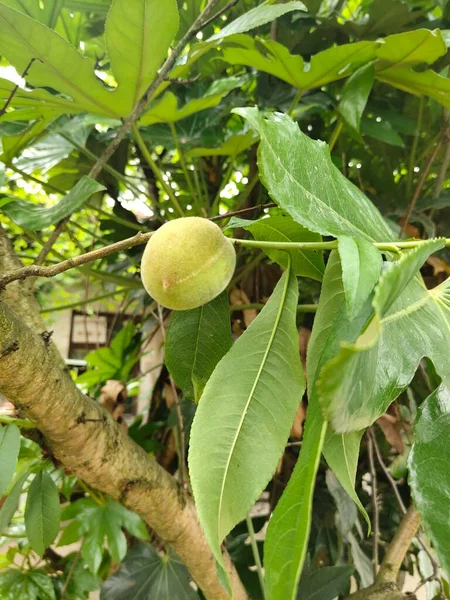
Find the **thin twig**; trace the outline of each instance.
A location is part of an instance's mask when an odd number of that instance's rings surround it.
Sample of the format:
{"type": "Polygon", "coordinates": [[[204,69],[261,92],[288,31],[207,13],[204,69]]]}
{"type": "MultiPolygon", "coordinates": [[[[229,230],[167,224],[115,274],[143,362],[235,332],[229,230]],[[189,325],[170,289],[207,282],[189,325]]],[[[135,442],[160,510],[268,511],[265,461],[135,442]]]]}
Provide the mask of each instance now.
{"type": "Polygon", "coordinates": [[[34,265],[38,266],[43,264],[47,256],[51,251],[53,246],[63,231],[70,218],[70,216],[63,219],[58,223],[40,251],[36,259],[34,265]]]}
{"type": "Polygon", "coordinates": [[[240,1],[238,0],[231,0],[227,5],[217,12],[217,13],[202,24],[202,29],[206,28],[209,25],[215,21],[232,8],[240,1]]]}
{"type": "Polygon", "coordinates": [[[258,205],[226,213],[225,214],[212,217],[208,219],[212,221],[216,221],[225,219],[229,218],[233,216],[239,215],[257,210],[263,210],[267,208],[272,208],[278,205],[275,203],[268,203],[266,204],[258,205]]]}
{"type": "MultiPolygon", "coordinates": [[[[20,86],[17,83],[12,90],[5,103],[2,109],[0,109],[0,117],[4,115],[12,101],[20,86]]],[[[30,61],[21,75],[22,79],[25,79],[28,74],[31,67],[36,60],[42,63],[42,60],[34,57],[30,61]]]]}
{"type": "Polygon", "coordinates": [[[410,218],[419,198],[428,175],[432,165],[442,145],[443,139],[444,137],[448,137],[448,130],[446,129],[443,134],[439,140],[430,157],[426,165],[416,189],[412,198],[410,202],[402,224],[401,237],[406,231],[410,218]]]}
{"type": "Polygon", "coordinates": [[[81,547],[80,550],[79,550],[74,558],[70,568],[61,593],[60,600],[64,600],[65,596],[66,593],[71,580],[74,573],[75,568],[81,557],[81,547]]]}
{"type": "Polygon", "coordinates": [[[261,587],[261,591],[263,599],[265,599],[265,587],[263,570],[260,556],[256,540],[255,533],[251,517],[247,514],[246,521],[249,535],[252,549],[253,556],[255,561],[259,582],[261,587]]]}
{"type": "Polygon", "coordinates": [[[381,467],[393,490],[396,496],[398,503],[403,514],[406,514],[407,510],[399,492],[397,485],[388,468],[384,461],[375,435],[371,427],[368,431],[372,440],[378,462],[381,467]]]}
{"type": "Polygon", "coordinates": [[[373,437],[371,434],[371,429],[369,428],[367,437],[368,445],[369,464],[370,468],[372,493],[373,515],[373,565],[374,579],[377,575],[379,566],[379,541],[380,537],[379,516],[378,498],[377,497],[378,493],[377,488],[377,477],[374,456],[374,446],[373,437]]]}

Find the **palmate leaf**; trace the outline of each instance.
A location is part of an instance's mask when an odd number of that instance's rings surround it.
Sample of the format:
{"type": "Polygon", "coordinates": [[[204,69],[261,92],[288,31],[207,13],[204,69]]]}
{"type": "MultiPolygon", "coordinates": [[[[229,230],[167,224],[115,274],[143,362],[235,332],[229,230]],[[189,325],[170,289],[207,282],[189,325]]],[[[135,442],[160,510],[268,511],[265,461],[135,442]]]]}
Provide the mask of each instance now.
{"type": "Polygon", "coordinates": [[[414,443],[408,460],[409,474],[409,481],[417,509],[421,515],[424,526],[432,540],[442,566],[446,573],[450,576],[450,531],[448,515],[450,479],[450,474],[448,466],[450,462],[450,447],[448,442],[450,438],[450,390],[448,386],[442,385],[431,394],[420,407],[419,414],[414,427],[414,443]]]}
{"type": "Polygon", "coordinates": [[[190,441],[189,464],[192,486],[199,517],[209,543],[218,561],[222,564],[221,543],[235,524],[244,518],[274,473],[288,436],[295,414],[304,391],[304,380],[299,358],[296,313],[298,290],[296,278],[291,271],[286,270],[270,299],[258,316],[219,363],[205,387],[193,422],[190,441]]]}
{"type": "Polygon", "coordinates": [[[189,399],[198,402],[203,391],[205,385],[217,364],[230,348],[232,344],[228,296],[225,291],[215,299],[205,305],[189,311],[174,311],[168,330],[165,351],[165,359],[168,370],[178,385],[189,399]]]}
{"type": "Polygon", "coordinates": [[[167,55],[170,45],[178,30],[179,20],[177,4],[176,0],[141,0],[131,3],[126,0],[114,0],[107,18],[106,27],[106,41],[112,69],[118,84],[118,88],[115,94],[116,99],[130,112],[152,82],[161,64],[167,55]]]}
{"type": "Polygon", "coordinates": [[[100,80],[95,76],[92,63],[78,53],[76,49],[58,34],[41,23],[0,3],[0,52],[22,74],[31,61],[35,58],[27,76],[27,83],[35,87],[48,87],[65,94],[71,98],[74,103],[74,110],[81,109],[90,112],[118,118],[123,114],[117,109],[117,103],[114,99],[114,93],[108,91],[100,80]]]}
{"type": "Polygon", "coordinates": [[[121,564],[119,571],[107,579],[101,591],[101,600],[122,600],[126,598],[130,600],[198,600],[199,596],[189,584],[189,574],[186,568],[172,552],[161,556],[149,544],[139,543],[130,550],[121,564]]]}
{"type": "Polygon", "coordinates": [[[391,403],[411,381],[422,358],[426,356],[432,360],[439,375],[450,380],[450,366],[447,358],[450,353],[450,340],[448,334],[450,327],[450,305],[449,301],[450,285],[448,280],[433,290],[427,290],[420,278],[415,277],[428,256],[445,246],[445,240],[439,239],[428,241],[408,252],[397,262],[389,264],[376,289],[373,304],[375,313],[368,326],[354,344],[344,343],[338,354],[324,368],[320,375],[320,401],[335,431],[342,433],[360,430],[370,425],[385,412],[391,403]]]}
{"type": "Polygon", "coordinates": [[[15,569],[3,571],[0,575],[0,597],[4,600],[42,600],[56,600],[56,595],[52,580],[45,571],[37,570],[31,570],[27,571],[15,569]]]}
{"type": "Polygon", "coordinates": [[[16,223],[33,231],[38,231],[58,222],[81,208],[86,201],[95,193],[104,190],[105,187],[87,176],[83,176],[81,179],[69,193],[54,206],[50,207],[45,207],[22,200],[16,200],[2,207],[2,211],[16,223]]]}

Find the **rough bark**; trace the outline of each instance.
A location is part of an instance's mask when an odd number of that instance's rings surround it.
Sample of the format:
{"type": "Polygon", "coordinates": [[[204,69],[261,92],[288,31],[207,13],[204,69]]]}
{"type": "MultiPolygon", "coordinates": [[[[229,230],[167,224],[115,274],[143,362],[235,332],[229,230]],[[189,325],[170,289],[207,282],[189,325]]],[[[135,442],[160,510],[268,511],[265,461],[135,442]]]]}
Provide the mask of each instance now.
{"type": "MultiPolygon", "coordinates": [[[[214,559],[199,524],[193,503],[189,495],[181,489],[175,479],[128,437],[124,431],[100,405],[84,395],[77,389],[63,365],[53,344],[39,334],[44,328],[38,310],[38,305],[30,289],[23,287],[23,283],[16,282],[0,295],[0,393],[6,396],[23,414],[34,422],[43,435],[53,455],[68,469],[92,487],[108,494],[139,514],[163,540],[171,546],[185,564],[206,597],[211,600],[225,600],[229,598],[219,582],[214,559]],[[18,311],[20,318],[11,307],[18,311]]],[[[0,273],[17,267],[16,260],[11,254],[3,232],[0,227],[0,273]]],[[[225,560],[231,577],[234,600],[243,600],[248,597],[227,554],[225,560]]]]}

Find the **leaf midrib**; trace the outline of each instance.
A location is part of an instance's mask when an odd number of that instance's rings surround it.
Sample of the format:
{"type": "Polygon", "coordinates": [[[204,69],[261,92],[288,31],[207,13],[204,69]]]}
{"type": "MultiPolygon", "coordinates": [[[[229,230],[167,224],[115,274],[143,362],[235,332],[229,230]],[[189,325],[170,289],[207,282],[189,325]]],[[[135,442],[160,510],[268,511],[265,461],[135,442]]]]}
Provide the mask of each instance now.
{"type": "Polygon", "coordinates": [[[275,337],[285,304],[291,278],[291,258],[288,254],[288,267],[286,271],[286,282],[279,305],[277,314],[267,346],[266,350],[257,373],[252,387],[245,405],[244,410],[235,435],[228,457],[225,469],[219,498],[218,517],[218,530],[217,532],[219,541],[221,537],[220,530],[221,513],[225,487],[230,466],[234,451],[245,419],[248,411],[249,406],[261,377],[265,365],[275,337]]]}

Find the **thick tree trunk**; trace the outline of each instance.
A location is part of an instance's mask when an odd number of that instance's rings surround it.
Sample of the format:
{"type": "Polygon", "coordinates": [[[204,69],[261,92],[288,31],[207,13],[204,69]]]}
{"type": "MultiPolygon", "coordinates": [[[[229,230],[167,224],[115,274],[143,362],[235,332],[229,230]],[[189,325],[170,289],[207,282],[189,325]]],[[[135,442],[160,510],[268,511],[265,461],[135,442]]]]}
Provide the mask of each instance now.
{"type": "MultiPolygon", "coordinates": [[[[214,559],[198,522],[192,499],[179,486],[175,479],[128,437],[124,431],[100,405],[84,395],[77,389],[63,365],[55,347],[39,334],[44,328],[34,296],[24,283],[11,284],[0,296],[0,393],[8,397],[23,414],[33,421],[44,436],[53,455],[68,469],[92,487],[108,494],[139,514],[157,534],[171,546],[185,564],[206,597],[211,600],[225,600],[229,598],[219,582],[214,559]]],[[[17,267],[16,260],[11,254],[8,243],[0,227],[0,274],[17,267]]],[[[248,597],[227,554],[225,560],[228,566],[235,600],[243,600],[248,597]]]]}

